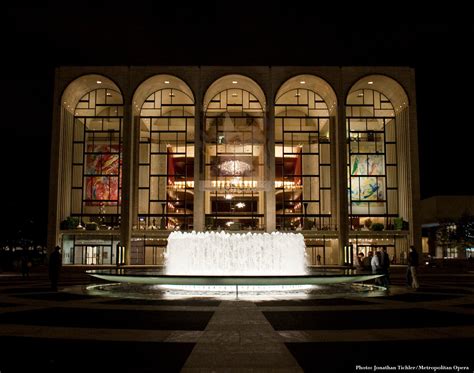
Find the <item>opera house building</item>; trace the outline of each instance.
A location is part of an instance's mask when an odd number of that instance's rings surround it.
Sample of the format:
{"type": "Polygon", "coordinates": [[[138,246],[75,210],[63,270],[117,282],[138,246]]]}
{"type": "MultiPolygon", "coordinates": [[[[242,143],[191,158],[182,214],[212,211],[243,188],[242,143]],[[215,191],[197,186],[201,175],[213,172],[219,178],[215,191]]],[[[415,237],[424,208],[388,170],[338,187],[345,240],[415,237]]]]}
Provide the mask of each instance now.
{"type": "Polygon", "coordinates": [[[393,263],[404,263],[409,245],[421,246],[416,100],[414,70],[406,67],[200,66],[89,66],[56,68],[52,138],[48,246],[62,246],[64,264],[79,265],[162,265],[168,236],[173,231],[225,231],[238,234],[280,231],[303,233],[310,264],[332,265],[351,264],[356,253],[373,251],[386,246],[393,263]]]}

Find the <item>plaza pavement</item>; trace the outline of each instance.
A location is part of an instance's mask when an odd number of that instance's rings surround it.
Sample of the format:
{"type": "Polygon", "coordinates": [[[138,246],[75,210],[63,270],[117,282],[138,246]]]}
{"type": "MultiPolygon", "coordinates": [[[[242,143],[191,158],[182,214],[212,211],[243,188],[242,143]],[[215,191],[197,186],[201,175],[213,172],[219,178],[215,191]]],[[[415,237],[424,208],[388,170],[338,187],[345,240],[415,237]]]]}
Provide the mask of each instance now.
{"type": "Polygon", "coordinates": [[[421,288],[415,292],[404,287],[404,268],[392,269],[393,284],[390,294],[380,297],[341,297],[320,299],[275,297],[271,298],[239,298],[127,299],[92,296],[82,291],[85,286],[97,281],[80,272],[65,268],[62,274],[59,293],[51,292],[45,270],[33,271],[28,279],[23,279],[18,273],[0,273],[0,372],[292,372],[359,372],[394,367],[399,371],[421,371],[423,367],[468,367],[467,372],[473,372],[474,320],[474,274],[468,271],[427,269],[420,271],[421,288]]]}

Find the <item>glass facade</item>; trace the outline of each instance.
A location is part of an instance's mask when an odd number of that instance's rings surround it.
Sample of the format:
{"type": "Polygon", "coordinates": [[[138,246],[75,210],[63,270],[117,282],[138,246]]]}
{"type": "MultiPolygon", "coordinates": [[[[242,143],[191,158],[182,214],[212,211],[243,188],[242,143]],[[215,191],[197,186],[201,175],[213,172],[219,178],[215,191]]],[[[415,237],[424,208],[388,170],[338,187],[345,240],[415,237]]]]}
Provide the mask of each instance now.
{"type": "Polygon", "coordinates": [[[275,189],[277,229],[295,229],[296,227],[304,229],[331,229],[331,179],[330,175],[331,159],[330,150],[331,142],[329,129],[330,125],[329,111],[326,102],[316,93],[308,89],[297,88],[284,92],[275,101],[275,189]]]}
{"type": "Polygon", "coordinates": [[[213,230],[242,231],[302,231],[311,263],[324,265],[341,263],[342,247],[352,245],[354,253],[386,246],[391,256],[401,261],[408,247],[417,237],[414,215],[413,183],[411,129],[413,114],[409,109],[407,95],[402,85],[385,74],[356,75],[353,68],[342,74],[343,68],[327,68],[328,80],[306,72],[302,75],[290,75],[285,67],[251,69],[242,68],[249,75],[239,75],[234,68],[220,70],[215,67],[182,67],[180,77],[161,73],[150,76],[138,68],[134,73],[144,79],[129,86],[121,86],[122,78],[113,81],[103,75],[85,75],[64,84],[53,141],[58,166],[57,175],[52,177],[52,220],[49,236],[53,246],[58,243],[64,247],[66,264],[113,265],[125,257],[128,264],[159,265],[163,263],[167,237],[170,231],[213,230]]]}
{"type": "Polygon", "coordinates": [[[265,146],[265,136],[262,105],[254,95],[245,89],[231,88],[220,92],[210,100],[205,115],[204,141],[205,167],[205,224],[208,229],[224,229],[235,230],[263,228],[264,205],[263,187],[264,173],[263,169],[265,146]]]}
{"type": "Polygon", "coordinates": [[[71,217],[77,217],[82,226],[92,223],[110,227],[118,226],[120,218],[121,192],[122,146],[122,134],[123,106],[121,94],[113,89],[97,89],[89,92],[80,99],[74,111],[74,117],[72,143],[71,217]]]}
{"type": "Polygon", "coordinates": [[[369,89],[355,90],[348,96],[346,109],[347,131],[348,144],[347,149],[347,156],[349,211],[351,226],[355,230],[365,227],[369,229],[375,224],[383,224],[383,229],[389,226],[398,215],[397,149],[396,134],[397,129],[395,111],[389,99],[380,92],[369,89]]]}
{"type": "Polygon", "coordinates": [[[158,90],[146,98],[141,108],[139,120],[138,167],[138,207],[136,225],[137,229],[164,229],[171,230],[178,229],[187,230],[193,228],[194,152],[194,102],[192,97],[178,89],[171,88],[158,90]]]}

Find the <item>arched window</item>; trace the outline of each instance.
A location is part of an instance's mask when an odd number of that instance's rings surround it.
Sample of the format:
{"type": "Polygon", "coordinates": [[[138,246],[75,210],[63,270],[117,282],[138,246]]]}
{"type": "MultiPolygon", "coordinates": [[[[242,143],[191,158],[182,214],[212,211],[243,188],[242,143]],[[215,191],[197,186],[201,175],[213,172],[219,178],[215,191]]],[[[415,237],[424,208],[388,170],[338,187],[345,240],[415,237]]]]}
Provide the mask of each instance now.
{"type": "Polygon", "coordinates": [[[257,96],[260,89],[254,82],[247,78],[239,76],[229,76],[220,79],[219,88],[216,93],[212,95],[206,103],[204,132],[205,162],[205,203],[206,223],[207,229],[225,229],[234,230],[263,228],[264,206],[263,183],[264,177],[265,137],[263,121],[264,113],[263,107],[257,96]]]}
{"type": "Polygon", "coordinates": [[[72,150],[71,215],[77,217],[84,224],[95,223],[101,226],[113,227],[119,225],[121,197],[122,141],[123,101],[119,91],[109,88],[98,88],[90,91],[80,98],[74,110],[72,134],[72,150]]]}
{"type": "Polygon", "coordinates": [[[382,224],[387,227],[392,218],[398,216],[397,137],[397,124],[395,109],[390,99],[378,90],[366,88],[352,90],[347,98],[346,115],[347,120],[348,156],[349,215],[354,229],[376,223],[382,224]]]}
{"type": "Polygon", "coordinates": [[[145,98],[139,112],[139,134],[138,165],[139,169],[138,186],[138,229],[166,229],[170,230],[179,229],[183,230],[192,229],[193,223],[194,169],[194,101],[189,91],[181,89],[164,77],[161,83],[169,87],[156,90],[145,98]]]}
{"type": "Polygon", "coordinates": [[[331,137],[330,133],[331,119],[331,113],[335,106],[335,96],[326,82],[319,78],[312,76],[299,76],[291,79],[284,84],[277,94],[275,105],[275,177],[277,229],[328,229],[332,228],[331,213],[331,160],[331,137]],[[318,91],[328,93],[324,99],[318,91]]]}

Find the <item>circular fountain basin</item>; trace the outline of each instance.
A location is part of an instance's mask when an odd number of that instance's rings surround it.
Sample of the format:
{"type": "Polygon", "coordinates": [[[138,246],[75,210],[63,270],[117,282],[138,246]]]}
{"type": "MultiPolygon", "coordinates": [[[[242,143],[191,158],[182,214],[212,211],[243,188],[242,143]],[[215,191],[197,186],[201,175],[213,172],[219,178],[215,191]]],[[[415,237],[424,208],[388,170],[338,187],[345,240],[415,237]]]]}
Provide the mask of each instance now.
{"type": "Polygon", "coordinates": [[[372,280],[384,276],[380,274],[364,274],[349,270],[332,271],[320,271],[305,275],[261,276],[225,276],[207,275],[203,276],[193,275],[188,276],[180,275],[169,275],[159,271],[143,271],[132,269],[111,269],[109,270],[90,270],[86,272],[92,276],[101,279],[114,282],[137,284],[158,285],[227,286],[267,286],[276,285],[283,286],[306,285],[323,285],[344,283],[361,282],[372,280]]]}

